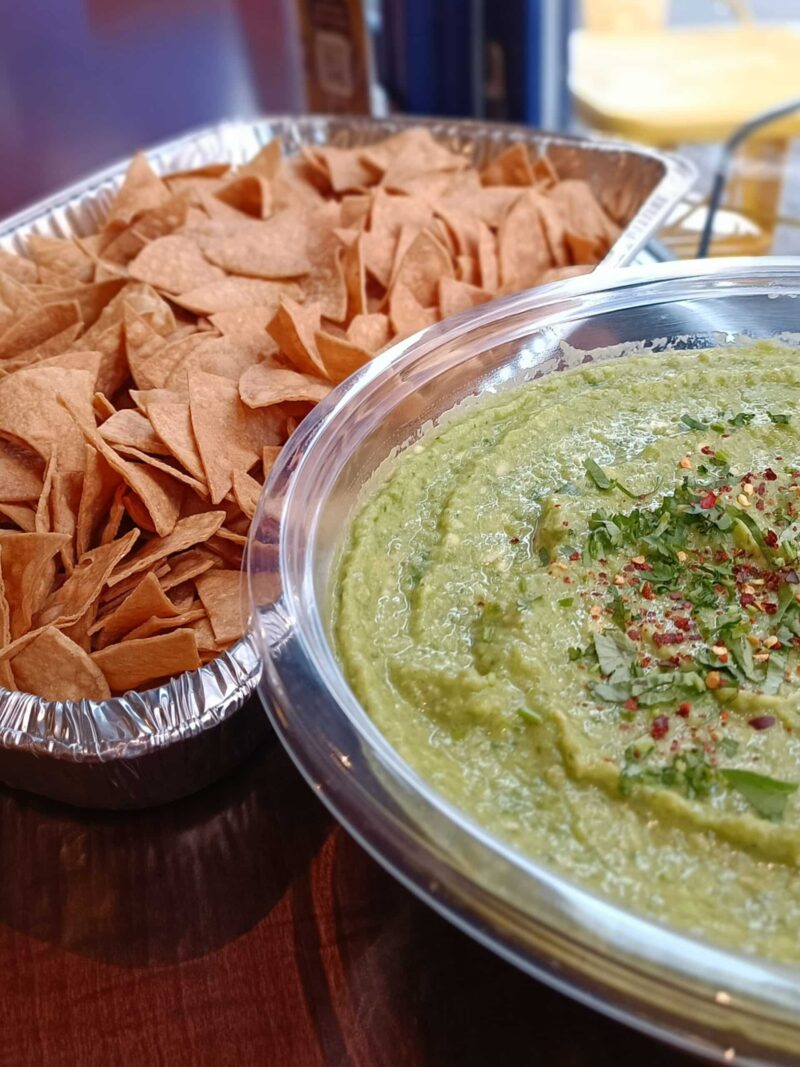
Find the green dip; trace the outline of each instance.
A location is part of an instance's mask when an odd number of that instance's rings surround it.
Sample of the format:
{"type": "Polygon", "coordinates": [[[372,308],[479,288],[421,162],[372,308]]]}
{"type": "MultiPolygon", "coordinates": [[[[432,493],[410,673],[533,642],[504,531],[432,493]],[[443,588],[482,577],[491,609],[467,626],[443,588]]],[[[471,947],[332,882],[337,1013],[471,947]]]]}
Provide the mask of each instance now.
{"type": "Polygon", "coordinates": [[[625,358],[552,375],[517,390],[471,403],[402,454],[353,522],[337,576],[333,622],[338,651],[349,683],[386,738],[435,788],[512,846],[628,907],[718,942],[788,962],[800,962],[800,792],[800,364],[796,350],[765,343],[750,347],[625,358]]]}

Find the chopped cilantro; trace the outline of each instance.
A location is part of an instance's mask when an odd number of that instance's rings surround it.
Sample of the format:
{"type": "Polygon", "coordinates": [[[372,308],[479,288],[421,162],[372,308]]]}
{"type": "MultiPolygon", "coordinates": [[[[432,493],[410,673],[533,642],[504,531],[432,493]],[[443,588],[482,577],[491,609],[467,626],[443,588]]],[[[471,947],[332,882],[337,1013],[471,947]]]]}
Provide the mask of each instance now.
{"type": "Polygon", "coordinates": [[[790,419],[788,415],[782,414],[778,414],[768,411],[767,414],[771,422],[776,425],[785,425],[789,423],[790,419]]]}
{"type": "Polygon", "coordinates": [[[584,465],[587,473],[599,490],[608,490],[613,486],[613,481],[593,459],[587,458],[584,465]]]}
{"type": "Polygon", "coordinates": [[[728,768],[721,768],[720,774],[728,786],[740,793],[763,818],[777,822],[782,818],[789,798],[798,788],[798,783],[780,781],[752,771],[728,768]]]}
{"type": "Polygon", "coordinates": [[[709,428],[708,423],[703,422],[687,414],[683,414],[680,419],[681,422],[690,429],[700,431],[704,431],[709,428]]]}

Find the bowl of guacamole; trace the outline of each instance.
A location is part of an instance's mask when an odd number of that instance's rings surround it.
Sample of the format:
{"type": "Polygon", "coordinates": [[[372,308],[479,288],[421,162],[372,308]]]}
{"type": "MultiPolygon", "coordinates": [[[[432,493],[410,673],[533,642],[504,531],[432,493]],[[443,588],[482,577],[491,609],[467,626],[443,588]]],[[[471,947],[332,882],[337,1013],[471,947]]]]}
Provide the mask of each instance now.
{"type": "Polygon", "coordinates": [[[795,332],[800,260],[665,265],[558,284],[486,306],[402,343],[341,387],[303,426],[268,488],[251,533],[250,570],[256,628],[266,659],[263,695],[279,735],[330,807],[390,870],[468,931],[545,980],[675,1041],[720,1054],[789,1062],[800,1036],[800,439],[800,331],[795,332]]]}

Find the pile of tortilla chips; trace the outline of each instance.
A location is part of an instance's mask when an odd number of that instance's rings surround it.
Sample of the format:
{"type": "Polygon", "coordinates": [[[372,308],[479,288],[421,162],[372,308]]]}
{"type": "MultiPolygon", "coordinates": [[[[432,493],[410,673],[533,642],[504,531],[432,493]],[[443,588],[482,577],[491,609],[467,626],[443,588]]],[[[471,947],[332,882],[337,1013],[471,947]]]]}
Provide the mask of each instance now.
{"type": "Polygon", "coordinates": [[[153,685],[209,661],[242,635],[239,574],[248,527],[270,466],[300,420],[332,388],[392,341],[484,300],[590,267],[604,256],[619,231],[583,181],[562,181],[545,161],[532,162],[522,144],[507,149],[481,173],[419,128],[361,149],[313,148],[287,161],[274,141],[245,166],[213,165],[159,179],[142,155],[135,158],[99,232],[74,240],[31,235],[24,258],[0,252],[0,685],[54,699],[101,698],[153,685]]]}

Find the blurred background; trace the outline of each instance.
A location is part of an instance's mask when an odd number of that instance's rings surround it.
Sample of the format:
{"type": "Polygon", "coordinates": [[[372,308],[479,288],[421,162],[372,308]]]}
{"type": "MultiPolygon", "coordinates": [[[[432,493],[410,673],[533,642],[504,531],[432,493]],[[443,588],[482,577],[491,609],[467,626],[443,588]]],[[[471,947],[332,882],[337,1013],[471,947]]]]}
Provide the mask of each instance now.
{"type": "MultiPolygon", "coordinates": [[[[622,138],[685,153],[698,163],[702,176],[695,195],[680,207],[660,237],[665,255],[694,255],[706,221],[706,205],[723,144],[755,116],[800,98],[800,2],[794,0],[445,0],[32,0],[4,4],[0,59],[0,214],[4,215],[138,149],[207,123],[264,113],[315,111],[433,114],[507,120],[552,129],[622,138]]],[[[787,105],[782,119],[756,126],[732,152],[713,226],[712,254],[731,254],[800,251],[800,196],[793,192],[800,159],[794,145],[800,119],[787,105]]]]}

